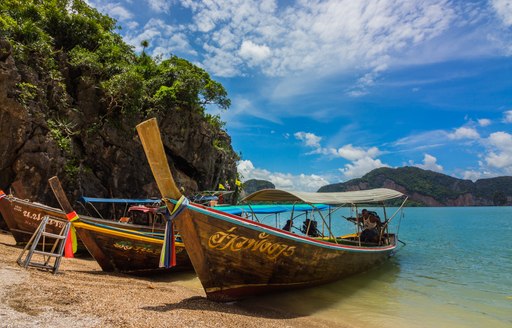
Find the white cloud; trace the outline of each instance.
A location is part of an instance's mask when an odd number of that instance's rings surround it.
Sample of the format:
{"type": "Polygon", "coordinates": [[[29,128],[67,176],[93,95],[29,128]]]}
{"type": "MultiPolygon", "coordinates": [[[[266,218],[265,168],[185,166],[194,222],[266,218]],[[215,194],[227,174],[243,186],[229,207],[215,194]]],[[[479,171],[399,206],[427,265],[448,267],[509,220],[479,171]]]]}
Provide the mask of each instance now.
{"type": "Polygon", "coordinates": [[[99,11],[108,15],[118,20],[119,21],[126,22],[134,17],[133,13],[131,12],[118,2],[115,2],[103,4],[100,0],[91,0],[86,2],[94,7],[99,11]]]}
{"type": "Polygon", "coordinates": [[[313,151],[308,153],[308,155],[316,154],[320,154],[336,158],[342,158],[351,162],[339,169],[345,179],[350,179],[363,176],[363,175],[376,168],[383,167],[387,167],[388,165],[381,162],[381,160],[376,158],[382,153],[377,147],[364,148],[354,146],[350,143],[339,148],[330,147],[326,148],[322,147],[320,143],[321,138],[311,133],[298,132],[293,135],[298,139],[302,140],[306,146],[315,148],[313,151]]]}
{"type": "Polygon", "coordinates": [[[506,123],[512,123],[512,110],[509,110],[504,112],[504,117],[503,121],[506,123]]]}
{"type": "Polygon", "coordinates": [[[358,97],[363,96],[369,93],[368,90],[369,87],[373,86],[380,73],[386,70],[388,65],[387,64],[383,64],[374,68],[373,68],[371,72],[367,73],[363,76],[357,80],[356,84],[352,87],[350,89],[347,93],[350,96],[354,97],[358,97]]]}
{"type": "Polygon", "coordinates": [[[415,166],[423,169],[428,170],[439,172],[443,172],[443,167],[437,163],[437,158],[429,154],[424,154],[423,164],[412,164],[415,166]]]}
{"type": "Polygon", "coordinates": [[[506,26],[512,26],[512,1],[510,0],[492,0],[491,3],[498,16],[506,26]]]}
{"type": "Polygon", "coordinates": [[[168,0],[146,0],[146,1],[148,4],[150,9],[157,12],[163,12],[168,13],[171,5],[171,2],[168,0]]]}
{"type": "Polygon", "coordinates": [[[366,150],[360,147],[355,147],[350,144],[348,144],[334,151],[333,153],[340,157],[344,158],[351,161],[355,161],[366,158],[373,158],[381,154],[377,147],[373,147],[366,149],[366,150]]]}
{"type": "Polygon", "coordinates": [[[308,191],[315,192],[322,186],[329,184],[329,181],[324,177],[317,175],[308,175],[304,174],[294,175],[287,173],[273,172],[267,171],[269,170],[255,168],[253,164],[250,160],[243,160],[238,163],[238,171],[243,177],[244,181],[252,179],[258,179],[270,181],[279,189],[301,191],[308,191]]]}
{"type": "Polygon", "coordinates": [[[468,179],[474,181],[478,180],[478,179],[495,177],[498,174],[494,174],[491,172],[483,170],[465,170],[462,175],[463,179],[468,179]]]}
{"type": "Polygon", "coordinates": [[[417,150],[432,148],[445,144],[448,134],[446,131],[440,130],[433,130],[431,131],[427,131],[404,137],[394,142],[393,146],[400,148],[408,147],[417,150]]]}
{"type": "Polygon", "coordinates": [[[294,135],[296,139],[303,141],[306,146],[310,147],[319,148],[320,146],[320,142],[322,138],[312,133],[306,132],[296,132],[294,135]]]}
{"type": "Polygon", "coordinates": [[[241,45],[239,53],[242,58],[254,64],[258,64],[265,60],[271,55],[271,51],[269,47],[265,45],[258,45],[249,40],[249,41],[244,40],[241,45]]]}
{"type": "Polygon", "coordinates": [[[481,138],[477,131],[473,128],[467,127],[461,127],[456,129],[453,133],[448,134],[448,138],[455,140],[468,139],[477,139],[481,138]]]}
{"type": "Polygon", "coordinates": [[[207,53],[205,65],[216,64],[215,58],[232,59],[227,63],[234,67],[230,70],[219,71],[244,72],[248,67],[257,66],[265,74],[271,76],[286,76],[295,72],[312,71],[328,73],[335,71],[351,71],[355,68],[368,70],[357,83],[362,87],[372,84],[378,74],[387,68],[392,55],[399,53],[405,47],[430,40],[448,29],[456,17],[454,10],[446,0],[436,0],[415,3],[407,0],[395,1],[360,1],[340,0],[301,2],[294,5],[285,5],[278,10],[276,1],[231,1],[213,1],[195,2],[182,0],[182,4],[193,12],[194,25],[190,28],[203,34],[208,37],[200,40],[208,40],[203,46],[207,53]],[[239,50],[237,58],[231,58],[224,53],[233,53],[234,48],[239,50]],[[228,45],[226,37],[233,42],[228,45]]]}
{"type": "Polygon", "coordinates": [[[324,149],[322,153],[333,155],[350,161],[350,163],[344,165],[344,167],[339,169],[345,180],[346,179],[351,179],[360,177],[374,169],[382,167],[387,167],[389,166],[377,158],[382,152],[376,147],[364,148],[360,147],[356,147],[351,144],[347,144],[337,149],[334,148],[324,149]]]}
{"type": "Polygon", "coordinates": [[[197,55],[188,42],[187,36],[181,31],[179,25],[178,27],[167,24],[162,19],[151,18],[144,26],[141,31],[132,31],[126,34],[124,38],[126,42],[134,47],[136,51],[142,51],[141,41],[145,40],[149,40],[149,47],[148,52],[155,56],[161,55],[164,59],[169,57],[177,51],[178,51],[192,55],[197,55]]]}
{"type": "Polygon", "coordinates": [[[512,175],[512,134],[505,132],[500,131],[489,134],[489,137],[481,140],[486,149],[481,155],[482,161],[478,162],[479,166],[479,170],[467,170],[462,173],[463,177],[467,179],[475,180],[483,178],[488,178],[506,175],[512,175]]]}
{"type": "Polygon", "coordinates": [[[346,179],[351,179],[360,177],[376,168],[385,167],[389,167],[389,165],[383,163],[378,159],[374,159],[370,157],[364,157],[351,162],[353,163],[346,164],[344,168],[338,169],[346,179]]]}
{"type": "MultiPolygon", "coordinates": [[[[472,147],[466,151],[472,153],[481,159],[478,163],[478,169],[473,169],[457,170],[463,178],[474,180],[482,178],[487,178],[505,175],[512,175],[512,135],[507,132],[500,131],[492,133],[487,137],[481,137],[474,127],[465,126],[453,130],[451,133],[441,130],[429,131],[403,138],[390,145],[402,151],[417,151],[441,146],[446,147],[458,147],[457,143],[463,142],[469,140],[472,142],[472,147]]],[[[422,164],[416,164],[409,160],[409,164],[423,168],[441,172],[445,169],[438,163],[436,158],[426,153],[422,164]]],[[[489,119],[478,120],[479,126],[487,126],[492,123],[489,119]]]]}
{"type": "Polygon", "coordinates": [[[492,123],[490,119],[478,119],[478,124],[482,127],[486,127],[490,125],[492,124],[490,123],[492,123]]]}
{"type": "Polygon", "coordinates": [[[238,173],[246,180],[254,178],[252,176],[251,178],[252,172],[254,172],[255,168],[253,164],[250,160],[241,160],[237,165],[237,169],[238,173]]]}
{"type": "MultiPolygon", "coordinates": [[[[192,20],[182,25],[175,24],[172,32],[159,31],[159,35],[150,40],[150,53],[167,56],[171,54],[185,55],[212,74],[223,77],[244,76],[256,73],[285,79],[275,89],[284,89],[288,92],[278,93],[283,98],[314,91],[315,79],[322,80],[334,75],[347,77],[351,86],[343,86],[345,93],[354,97],[361,97],[371,92],[371,87],[378,82],[381,75],[391,67],[422,64],[471,56],[493,56],[512,51],[509,34],[501,31],[492,23],[486,24],[484,29],[478,22],[492,22],[488,17],[496,13],[510,26],[510,0],[494,0],[488,5],[478,5],[446,0],[413,1],[409,0],[339,0],[284,2],[273,0],[178,0],[146,0],[148,8],[160,12],[169,12],[172,6],[182,6],[181,10],[190,11],[192,20]],[[296,83],[289,91],[290,80],[303,80],[308,82],[296,83]],[[473,51],[464,51],[469,45],[473,51]]],[[[99,0],[88,0],[91,4],[121,21],[129,30],[128,40],[140,51],[140,35],[145,34],[145,26],[142,32],[137,22],[130,21],[134,15],[118,2],[104,4],[99,0]]]]}
{"type": "Polygon", "coordinates": [[[507,174],[512,174],[512,135],[508,133],[499,131],[491,134],[487,140],[487,144],[490,150],[485,159],[487,166],[503,170],[507,174]]]}

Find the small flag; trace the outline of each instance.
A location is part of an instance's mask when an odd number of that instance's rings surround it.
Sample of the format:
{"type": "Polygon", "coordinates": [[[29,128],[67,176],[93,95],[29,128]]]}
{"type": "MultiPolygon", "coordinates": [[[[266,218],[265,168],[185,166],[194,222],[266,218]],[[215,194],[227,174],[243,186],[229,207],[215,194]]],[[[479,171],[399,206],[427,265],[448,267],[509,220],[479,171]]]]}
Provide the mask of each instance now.
{"type": "Polygon", "coordinates": [[[242,183],[241,182],[240,180],[236,179],[235,182],[236,186],[240,187],[242,183]]]}
{"type": "Polygon", "coordinates": [[[223,184],[219,183],[218,189],[221,190],[225,190],[225,188],[223,184]]]}

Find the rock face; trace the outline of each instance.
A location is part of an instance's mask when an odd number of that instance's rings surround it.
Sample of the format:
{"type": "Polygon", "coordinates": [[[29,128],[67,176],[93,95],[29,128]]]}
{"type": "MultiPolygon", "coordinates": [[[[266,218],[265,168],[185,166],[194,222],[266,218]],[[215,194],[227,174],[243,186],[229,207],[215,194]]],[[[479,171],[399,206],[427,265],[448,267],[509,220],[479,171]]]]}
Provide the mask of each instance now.
{"type": "Polygon", "coordinates": [[[355,179],[342,183],[328,185],[320,188],[319,192],[349,191],[383,187],[393,189],[408,195],[410,204],[424,206],[488,206],[503,205],[508,206],[512,205],[512,177],[499,177],[488,179],[482,179],[475,182],[459,179],[435,172],[413,167],[404,167],[396,169],[386,168],[381,168],[373,170],[361,178],[355,179]]]}
{"type": "MultiPolygon", "coordinates": [[[[2,39],[0,53],[0,187],[7,192],[14,181],[20,181],[27,197],[33,200],[57,206],[47,180],[54,175],[58,175],[72,201],[82,195],[100,197],[153,197],[159,194],[134,126],[147,118],[139,116],[106,115],[106,110],[101,101],[101,91],[87,84],[86,80],[70,75],[65,65],[60,68],[64,81],[57,85],[45,83],[44,74],[22,64],[17,64],[11,53],[10,43],[2,39]]],[[[230,137],[221,129],[213,129],[199,113],[182,110],[173,110],[157,116],[168,158],[177,184],[184,189],[187,195],[196,191],[215,188],[221,180],[235,182],[237,154],[232,150],[230,137]]]]}

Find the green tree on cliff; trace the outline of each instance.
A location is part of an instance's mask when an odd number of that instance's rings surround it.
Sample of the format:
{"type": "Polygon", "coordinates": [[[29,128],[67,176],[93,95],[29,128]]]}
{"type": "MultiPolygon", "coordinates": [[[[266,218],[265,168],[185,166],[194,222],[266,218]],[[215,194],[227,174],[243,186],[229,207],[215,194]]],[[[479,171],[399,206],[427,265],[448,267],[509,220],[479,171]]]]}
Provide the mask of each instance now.
{"type": "MultiPolygon", "coordinates": [[[[103,92],[108,115],[138,113],[144,114],[169,110],[191,110],[205,115],[205,105],[216,105],[222,109],[227,109],[231,104],[223,85],[211,79],[207,72],[184,59],[175,56],[158,62],[144,52],[149,45],[149,39],[142,42],[143,50],[141,54],[136,54],[131,46],[127,45],[116,32],[116,21],[90,7],[83,0],[5,0],[0,3],[0,34],[12,44],[14,56],[17,62],[33,66],[38,71],[47,75],[51,83],[59,84],[63,79],[60,68],[64,65],[69,66],[72,73],[93,84],[103,92]]],[[[68,88],[61,84],[60,88],[68,88]]]]}

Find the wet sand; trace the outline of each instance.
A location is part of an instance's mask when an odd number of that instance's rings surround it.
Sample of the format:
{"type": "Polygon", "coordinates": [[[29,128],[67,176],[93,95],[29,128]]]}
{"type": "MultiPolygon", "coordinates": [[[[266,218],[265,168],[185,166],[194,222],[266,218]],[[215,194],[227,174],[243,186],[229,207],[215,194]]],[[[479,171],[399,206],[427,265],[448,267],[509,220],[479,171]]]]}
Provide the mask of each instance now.
{"type": "Polygon", "coordinates": [[[0,232],[0,327],[158,327],[324,327],[354,327],[349,324],[344,325],[316,318],[302,316],[274,308],[268,308],[263,304],[257,306],[240,303],[223,304],[207,300],[202,290],[181,285],[178,281],[169,282],[161,277],[135,277],[122,274],[104,273],[92,258],[63,259],[58,274],[33,268],[25,269],[19,266],[16,261],[22,250],[15,242],[10,234],[0,232]]]}

